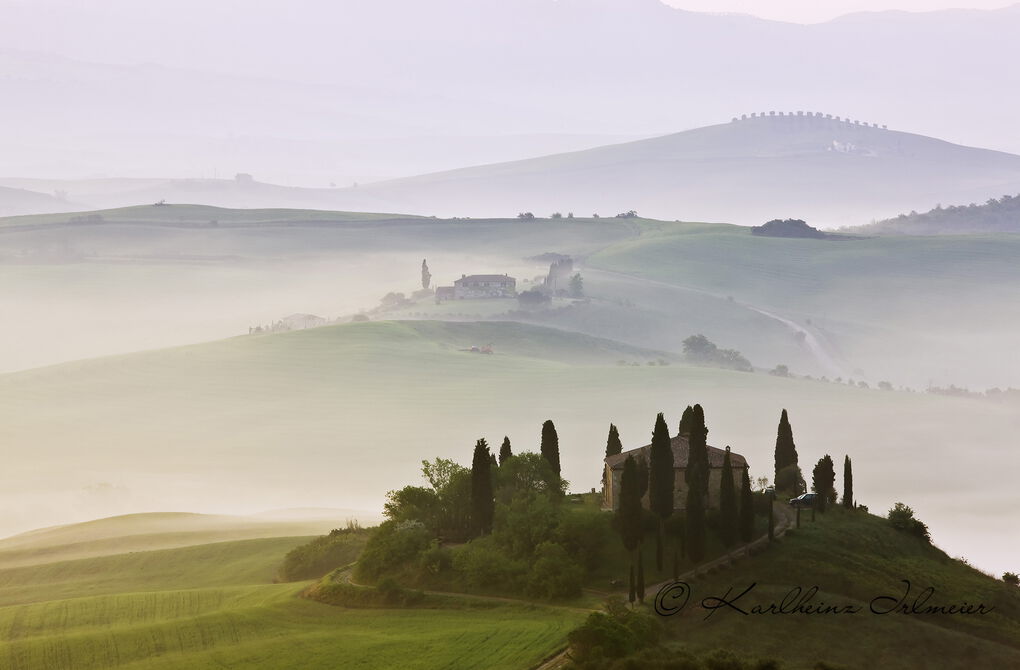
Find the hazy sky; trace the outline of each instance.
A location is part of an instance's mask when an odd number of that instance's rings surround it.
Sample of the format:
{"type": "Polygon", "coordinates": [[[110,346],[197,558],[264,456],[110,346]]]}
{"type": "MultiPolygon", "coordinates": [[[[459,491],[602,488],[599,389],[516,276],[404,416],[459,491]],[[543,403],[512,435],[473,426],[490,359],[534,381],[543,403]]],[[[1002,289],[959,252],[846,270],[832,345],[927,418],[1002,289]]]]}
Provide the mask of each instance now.
{"type": "Polygon", "coordinates": [[[667,4],[687,10],[706,12],[732,12],[749,14],[769,19],[806,23],[825,21],[844,14],[863,11],[883,11],[892,10],[915,11],[928,11],[954,8],[993,9],[1014,4],[1003,0],[895,0],[891,2],[883,0],[679,0],[663,0],[667,4]]]}

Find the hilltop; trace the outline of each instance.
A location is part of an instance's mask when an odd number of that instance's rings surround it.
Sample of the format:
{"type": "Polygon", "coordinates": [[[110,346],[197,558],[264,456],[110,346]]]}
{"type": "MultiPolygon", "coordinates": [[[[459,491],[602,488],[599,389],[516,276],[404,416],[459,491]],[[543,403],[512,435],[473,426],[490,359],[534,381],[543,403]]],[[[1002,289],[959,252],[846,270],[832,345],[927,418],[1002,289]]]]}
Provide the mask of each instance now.
{"type": "Polygon", "coordinates": [[[571,210],[586,215],[594,211],[606,216],[630,210],[663,219],[712,220],[751,225],[779,217],[804,219],[811,225],[829,227],[873,219],[884,212],[930,206],[934,201],[986,198],[1008,187],[1020,188],[1020,156],[961,146],[922,136],[814,113],[767,114],[661,137],[523,161],[482,166],[368,185],[341,195],[355,204],[368,197],[399,210],[468,214],[530,210],[543,213],[571,210]]]}

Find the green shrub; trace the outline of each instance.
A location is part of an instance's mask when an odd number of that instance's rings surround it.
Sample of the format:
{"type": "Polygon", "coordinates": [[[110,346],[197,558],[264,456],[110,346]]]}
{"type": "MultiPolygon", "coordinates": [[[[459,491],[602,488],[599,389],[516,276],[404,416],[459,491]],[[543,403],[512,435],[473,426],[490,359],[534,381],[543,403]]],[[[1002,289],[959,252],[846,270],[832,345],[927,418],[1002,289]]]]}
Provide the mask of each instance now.
{"type": "Polygon", "coordinates": [[[383,576],[403,573],[409,564],[417,565],[420,554],[429,548],[433,538],[422,523],[414,521],[386,521],[375,530],[367,542],[355,569],[355,573],[359,580],[373,583],[383,576]]]}
{"type": "Polygon", "coordinates": [[[328,535],[322,536],[292,550],[285,557],[278,576],[281,581],[298,581],[319,578],[337,567],[346,565],[356,560],[365,544],[367,532],[353,525],[348,528],[332,530],[328,535]]]}
{"type": "Polygon", "coordinates": [[[485,589],[498,588],[503,591],[512,592],[520,590],[527,567],[523,561],[512,559],[505,550],[496,544],[491,535],[474,540],[454,551],[453,567],[470,587],[485,589]]]}
{"type": "Polygon", "coordinates": [[[550,600],[566,599],[580,595],[583,582],[584,570],[567,552],[562,546],[549,542],[544,542],[535,550],[535,559],[528,574],[525,592],[529,597],[550,600]]]}
{"type": "Polygon", "coordinates": [[[897,502],[891,510],[887,513],[887,518],[892,526],[898,530],[917,536],[927,542],[930,542],[930,537],[928,529],[926,525],[918,519],[914,517],[914,512],[910,507],[901,502],[897,502]]]}

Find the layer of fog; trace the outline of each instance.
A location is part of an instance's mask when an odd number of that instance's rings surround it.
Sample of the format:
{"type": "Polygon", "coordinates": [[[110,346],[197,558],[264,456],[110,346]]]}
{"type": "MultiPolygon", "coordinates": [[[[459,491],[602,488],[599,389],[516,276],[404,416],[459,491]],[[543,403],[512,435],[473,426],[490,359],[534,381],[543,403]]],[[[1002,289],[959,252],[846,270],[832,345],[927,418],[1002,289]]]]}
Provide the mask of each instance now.
{"type": "Polygon", "coordinates": [[[524,0],[332,2],[130,2],[126,0],[13,2],[0,2],[0,61],[8,99],[0,126],[1,171],[11,177],[165,176],[188,177],[254,172],[268,181],[319,186],[475,163],[561,151],[568,135],[650,136],[718,122],[739,114],[776,109],[811,109],[890,125],[970,145],[1020,151],[1013,128],[1017,93],[1007,85],[1018,57],[1016,7],[990,12],[861,15],[812,26],[682,12],[652,0],[524,0]],[[438,137],[450,150],[419,157],[410,147],[428,148],[438,137]],[[520,150],[507,147],[520,135],[531,136],[520,150]]]}

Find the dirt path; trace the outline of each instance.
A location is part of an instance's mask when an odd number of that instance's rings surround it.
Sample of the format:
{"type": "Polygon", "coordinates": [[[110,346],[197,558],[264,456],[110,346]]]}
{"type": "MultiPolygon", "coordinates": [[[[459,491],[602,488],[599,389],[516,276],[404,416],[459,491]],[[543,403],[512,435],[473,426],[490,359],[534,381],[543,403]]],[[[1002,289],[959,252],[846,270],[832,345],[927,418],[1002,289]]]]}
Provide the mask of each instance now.
{"type": "MultiPolygon", "coordinates": [[[[843,366],[838,360],[822,337],[796,322],[754,305],[734,300],[732,304],[753,311],[779,323],[801,337],[804,344],[821,367],[829,374],[836,376],[846,376],[843,366]]],[[[668,289],[703,295],[727,301],[727,297],[705,290],[613,271],[584,267],[584,272],[590,275],[624,279],[668,289]]]]}

